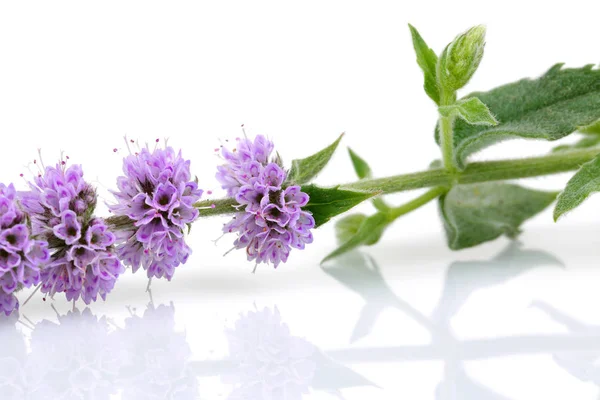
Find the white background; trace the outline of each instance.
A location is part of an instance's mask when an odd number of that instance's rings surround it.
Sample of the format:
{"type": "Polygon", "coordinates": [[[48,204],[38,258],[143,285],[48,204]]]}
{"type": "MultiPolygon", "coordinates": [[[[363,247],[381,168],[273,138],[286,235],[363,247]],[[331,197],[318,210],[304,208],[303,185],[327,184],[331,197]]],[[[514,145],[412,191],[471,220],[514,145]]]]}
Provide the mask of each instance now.
{"type": "MultiPolygon", "coordinates": [[[[377,177],[425,169],[440,153],[432,138],[437,111],[422,89],[422,75],[415,61],[407,23],[414,24],[431,47],[438,52],[458,33],[480,23],[488,26],[486,53],[481,66],[463,94],[542,74],[558,61],[572,67],[598,62],[598,7],[595,1],[544,2],[532,1],[355,2],[321,1],[292,2],[194,2],[114,1],[0,2],[0,181],[26,187],[19,175],[31,176],[39,147],[47,165],[58,159],[61,151],[83,167],[87,178],[97,183],[101,194],[108,202],[124,154],[123,135],[153,145],[157,137],[184,151],[203,188],[222,195],[213,176],[218,160],[213,149],[240,135],[243,123],[249,135],[268,134],[285,161],[310,155],[346,132],[344,142],[369,161],[377,177]]],[[[196,227],[190,239],[194,252],[188,265],[202,267],[206,282],[186,270],[185,281],[176,276],[173,285],[157,282],[158,297],[168,300],[174,286],[192,297],[179,305],[178,322],[187,329],[195,355],[202,358],[222,329],[202,326],[224,318],[211,311],[196,319],[195,302],[207,301],[228,316],[248,307],[269,284],[282,289],[261,304],[287,305],[287,319],[296,330],[321,348],[339,348],[340,342],[327,327],[333,314],[340,320],[335,329],[351,329],[355,311],[345,311],[347,304],[358,306],[358,297],[342,302],[313,287],[309,316],[303,310],[305,288],[323,284],[314,271],[318,260],[334,248],[331,225],[316,232],[316,243],[293,255],[289,264],[276,272],[264,270],[265,284],[249,277],[243,251],[221,258],[232,238],[224,238],[217,248],[208,241],[218,236],[220,219],[196,227]],[[223,307],[218,288],[249,293],[223,307]],[[210,293],[210,300],[195,298],[199,289],[210,293]]],[[[526,225],[525,245],[554,251],[574,263],[573,283],[567,290],[555,274],[528,280],[478,298],[479,304],[457,324],[472,336],[545,330],[546,325],[525,312],[515,319],[484,315],[490,309],[502,315],[505,297],[512,297],[512,306],[527,307],[533,286],[548,301],[556,291],[559,304],[582,318],[598,322],[596,307],[581,298],[592,298],[598,278],[588,266],[597,263],[599,199],[594,197],[556,226],[547,211],[526,225]]],[[[445,268],[457,259],[490,259],[507,244],[504,239],[474,251],[454,254],[444,249],[442,232],[433,203],[396,223],[380,246],[375,248],[382,269],[394,266],[389,275],[426,314],[435,305],[445,268]]],[[[593,399],[598,393],[593,385],[582,383],[550,366],[522,381],[520,375],[535,370],[538,364],[511,358],[491,367],[482,360],[471,373],[513,399],[556,398],[593,399]]],[[[386,399],[401,393],[416,398],[431,398],[442,375],[440,365],[416,364],[362,366],[361,372],[384,388],[380,392],[345,392],[349,399],[371,394],[386,399]]],[[[547,152],[551,144],[520,141],[502,144],[477,155],[477,159],[519,157],[547,152]]],[[[426,337],[387,315],[380,328],[391,327],[392,332],[375,334],[374,345],[399,340],[427,342],[426,337]]],[[[343,148],[316,182],[326,185],[354,180],[353,171],[343,148]]],[[[569,176],[527,180],[531,186],[559,189],[569,176]]],[[[133,291],[120,289],[109,302],[122,309],[133,291]]],[[[128,283],[143,297],[144,278],[138,275],[128,283]]],[[[46,319],[49,310],[40,303],[30,313],[46,319]]],[[[400,201],[413,193],[393,196],[400,201]]]]}

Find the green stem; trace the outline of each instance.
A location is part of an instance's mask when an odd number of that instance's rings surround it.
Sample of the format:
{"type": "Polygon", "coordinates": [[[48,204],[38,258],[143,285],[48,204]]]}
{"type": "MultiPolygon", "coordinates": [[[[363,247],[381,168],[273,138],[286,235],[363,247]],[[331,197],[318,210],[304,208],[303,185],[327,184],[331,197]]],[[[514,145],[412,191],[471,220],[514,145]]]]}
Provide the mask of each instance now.
{"type": "MultiPolygon", "coordinates": [[[[449,188],[455,183],[462,184],[478,183],[492,181],[509,180],[555,174],[578,169],[583,164],[600,155],[600,147],[552,153],[545,156],[531,158],[470,163],[463,171],[451,173],[444,168],[433,169],[419,172],[375,179],[363,179],[352,183],[340,185],[338,189],[373,191],[380,191],[385,194],[438,186],[449,188]]],[[[237,212],[235,199],[229,198],[216,200],[206,200],[198,202],[194,206],[200,209],[200,216],[204,217],[225,214],[231,214],[237,212]]]]}
{"type": "Polygon", "coordinates": [[[199,209],[200,217],[207,217],[217,215],[227,214],[231,214],[237,212],[236,206],[239,206],[238,202],[233,198],[225,198],[227,199],[206,200],[200,201],[194,204],[195,208],[199,209]]]}
{"type": "MultiPolygon", "coordinates": [[[[441,148],[443,164],[446,170],[451,174],[455,174],[457,170],[454,159],[454,146],[453,129],[454,117],[445,117],[440,114],[439,119],[440,145],[441,148]]],[[[447,91],[442,89],[440,95],[440,106],[448,106],[454,104],[456,101],[456,93],[447,91]]]]}
{"type": "Polygon", "coordinates": [[[426,204],[444,194],[449,190],[446,186],[434,187],[436,188],[431,189],[422,195],[403,205],[390,209],[389,212],[390,221],[394,220],[401,216],[406,214],[426,204]]]}
{"type": "Polygon", "coordinates": [[[440,117],[439,121],[440,137],[440,144],[442,152],[442,157],[444,166],[449,173],[453,174],[457,171],[456,167],[454,163],[454,154],[453,131],[453,117],[440,117]]]}
{"type": "Polygon", "coordinates": [[[372,191],[377,189],[385,194],[436,186],[450,186],[455,182],[461,184],[479,183],[490,181],[508,180],[548,175],[579,169],[581,165],[600,155],[600,147],[559,152],[539,157],[520,159],[471,163],[463,171],[452,174],[444,169],[433,169],[425,171],[376,179],[365,179],[352,183],[340,185],[340,189],[372,191]]]}

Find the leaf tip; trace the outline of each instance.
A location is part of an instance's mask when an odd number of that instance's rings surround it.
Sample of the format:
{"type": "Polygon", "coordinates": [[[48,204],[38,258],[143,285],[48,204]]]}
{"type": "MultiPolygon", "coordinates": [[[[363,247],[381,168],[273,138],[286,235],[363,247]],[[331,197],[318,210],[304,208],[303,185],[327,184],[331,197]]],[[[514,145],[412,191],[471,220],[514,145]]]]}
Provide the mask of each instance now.
{"type": "Polygon", "coordinates": [[[342,132],[338,137],[332,144],[331,146],[333,150],[337,149],[338,146],[341,141],[345,135],[345,132],[342,132]]]}
{"type": "Polygon", "coordinates": [[[553,219],[556,224],[560,218],[561,218],[564,213],[556,207],[555,206],[553,213],[553,219]]]}
{"type": "Polygon", "coordinates": [[[319,265],[320,267],[324,267],[326,263],[334,258],[335,258],[335,252],[336,251],[332,252],[327,255],[320,261],[319,265]]]}
{"type": "Polygon", "coordinates": [[[349,146],[347,147],[348,153],[349,155],[353,162],[354,161],[357,159],[361,159],[360,158],[356,152],[350,147],[349,146]]]}
{"type": "Polygon", "coordinates": [[[555,64],[547,71],[545,75],[551,75],[551,74],[559,72],[563,67],[565,64],[564,62],[560,62],[555,64]]]}

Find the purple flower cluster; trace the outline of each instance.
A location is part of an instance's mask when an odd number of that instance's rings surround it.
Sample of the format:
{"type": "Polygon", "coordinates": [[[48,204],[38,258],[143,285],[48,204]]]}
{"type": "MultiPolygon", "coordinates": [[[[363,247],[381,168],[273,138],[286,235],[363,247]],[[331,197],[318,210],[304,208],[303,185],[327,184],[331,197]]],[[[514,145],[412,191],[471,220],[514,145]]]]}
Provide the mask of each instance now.
{"type": "Polygon", "coordinates": [[[27,288],[38,284],[40,280],[40,272],[49,259],[48,242],[41,240],[30,239],[30,231],[26,216],[17,203],[17,194],[13,185],[6,186],[0,183],[0,310],[9,316],[18,306],[18,302],[14,292],[22,288],[27,288]]]}
{"type": "Polygon", "coordinates": [[[21,193],[20,197],[24,210],[28,213],[31,220],[33,234],[46,240],[52,253],[48,266],[41,271],[41,291],[52,296],[56,293],[64,292],[68,300],[76,300],[81,297],[86,304],[96,300],[98,295],[104,299],[107,293],[111,291],[117,278],[125,270],[113,250],[115,236],[108,228],[104,221],[93,216],[97,200],[95,189],[83,179],[83,173],[79,164],[66,168],[62,162],[55,167],[49,167],[35,179],[35,183],[30,183],[30,191],[21,193]]]}
{"type": "Polygon", "coordinates": [[[308,203],[309,196],[297,185],[284,187],[287,175],[286,171],[280,166],[278,159],[269,163],[268,158],[273,149],[273,143],[262,136],[257,136],[254,142],[244,139],[239,141],[239,149],[233,152],[223,149],[222,154],[228,163],[219,167],[217,177],[229,194],[234,196],[238,203],[246,208],[244,212],[237,213],[223,229],[225,233],[237,233],[238,237],[233,244],[236,249],[246,248],[248,260],[258,263],[273,263],[275,268],[282,262],[287,261],[291,248],[304,249],[305,245],[313,241],[311,230],[316,224],[311,214],[300,209],[308,203]]]}
{"type": "Polygon", "coordinates": [[[163,149],[156,149],[151,153],[146,147],[139,152],[124,159],[123,171],[125,175],[118,178],[117,182],[119,191],[113,192],[119,203],[109,207],[115,216],[129,218],[129,228],[119,232],[119,238],[122,242],[118,247],[118,254],[125,264],[132,266],[134,273],[141,266],[146,270],[149,278],[154,277],[171,279],[177,266],[186,262],[191,250],[184,241],[184,229],[198,217],[199,213],[193,204],[200,199],[202,192],[195,181],[191,181],[190,161],[182,158],[181,152],[177,153],[170,147],[163,149]]]}

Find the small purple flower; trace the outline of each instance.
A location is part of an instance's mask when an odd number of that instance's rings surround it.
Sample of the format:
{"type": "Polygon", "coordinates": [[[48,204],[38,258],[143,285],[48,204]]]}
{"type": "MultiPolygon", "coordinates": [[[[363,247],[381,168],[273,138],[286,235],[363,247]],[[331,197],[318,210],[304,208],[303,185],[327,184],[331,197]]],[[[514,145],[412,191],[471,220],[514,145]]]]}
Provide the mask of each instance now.
{"type": "Polygon", "coordinates": [[[263,168],[269,163],[269,158],[274,148],[273,143],[261,135],[257,135],[253,142],[246,138],[243,139],[237,138],[237,147],[232,152],[223,147],[220,153],[227,163],[218,167],[218,171],[216,177],[226,191],[228,196],[233,197],[237,194],[240,188],[245,185],[252,185],[261,173],[263,168]]]}
{"type": "MultiPolygon", "coordinates": [[[[68,300],[76,300],[80,298],[87,304],[96,300],[99,295],[103,300],[112,289],[118,277],[124,270],[114,251],[115,234],[110,231],[104,220],[93,217],[97,199],[95,189],[83,179],[83,173],[79,165],[73,165],[66,169],[62,163],[54,167],[49,167],[30,184],[31,191],[20,193],[20,200],[31,219],[33,233],[47,241],[51,252],[49,265],[41,273],[41,291],[52,296],[56,293],[64,292],[68,300]]],[[[44,254],[37,250],[35,254],[44,254]]]]}
{"type": "Polygon", "coordinates": [[[191,180],[190,161],[182,158],[181,152],[177,153],[170,146],[165,149],[156,149],[152,152],[147,148],[143,148],[140,152],[124,158],[123,171],[125,175],[118,178],[117,183],[119,190],[113,191],[118,203],[109,207],[115,217],[126,219],[125,228],[118,233],[118,254],[125,264],[132,266],[133,272],[137,271],[141,265],[146,270],[149,278],[154,277],[171,279],[177,266],[186,262],[191,252],[184,239],[184,229],[198,217],[199,211],[193,206],[200,198],[203,192],[197,187],[197,182],[191,180]]]}
{"type": "Polygon", "coordinates": [[[27,288],[38,284],[40,280],[40,273],[49,259],[48,243],[45,241],[32,239],[26,216],[18,202],[18,197],[13,185],[6,186],[0,183],[0,310],[9,316],[18,307],[18,303],[15,292],[23,288],[27,288]]]}
{"type": "Polygon", "coordinates": [[[247,257],[250,261],[254,260],[258,263],[271,263],[276,267],[282,262],[286,262],[292,248],[304,249],[305,245],[313,241],[311,229],[315,227],[315,221],[310,213],[301,209],[309,202],[309,197],[298,185],[284,187],[287,176],[278,159],[268,163],[268,157],[273,149],[272,143],[260,135],[252,142],[246,138],[239,141],[238,151],[232,153],[223,148],[222,155],[228,163],[219,167],[217,178],[230,196],[234,196],[237,202],[244,208],[244,212],[237,213],[229,223],[225,224],[223,231],[227,233],[237,233],[238,237],[234,242],[234,249],[246,248],[247,257]]]}
{"type": "Polygon", "coordinates": [[[77,215],[74,211],[66,210],[61,215],[61,224],[55,225],[53,229],[55,236],[65,241],[66,245],[71,245],[77,242],[81,237],[81,226],[77,219],[77,215]]]}
{"type": "Polygon", "coordinates": [[[16,297],[13,293],[7,293],[1,290],[0,291],[0,312],[3,312],[7,316],[11,315],[12,312],[18,309],[19,305],[18,301],[16,297]]]}

